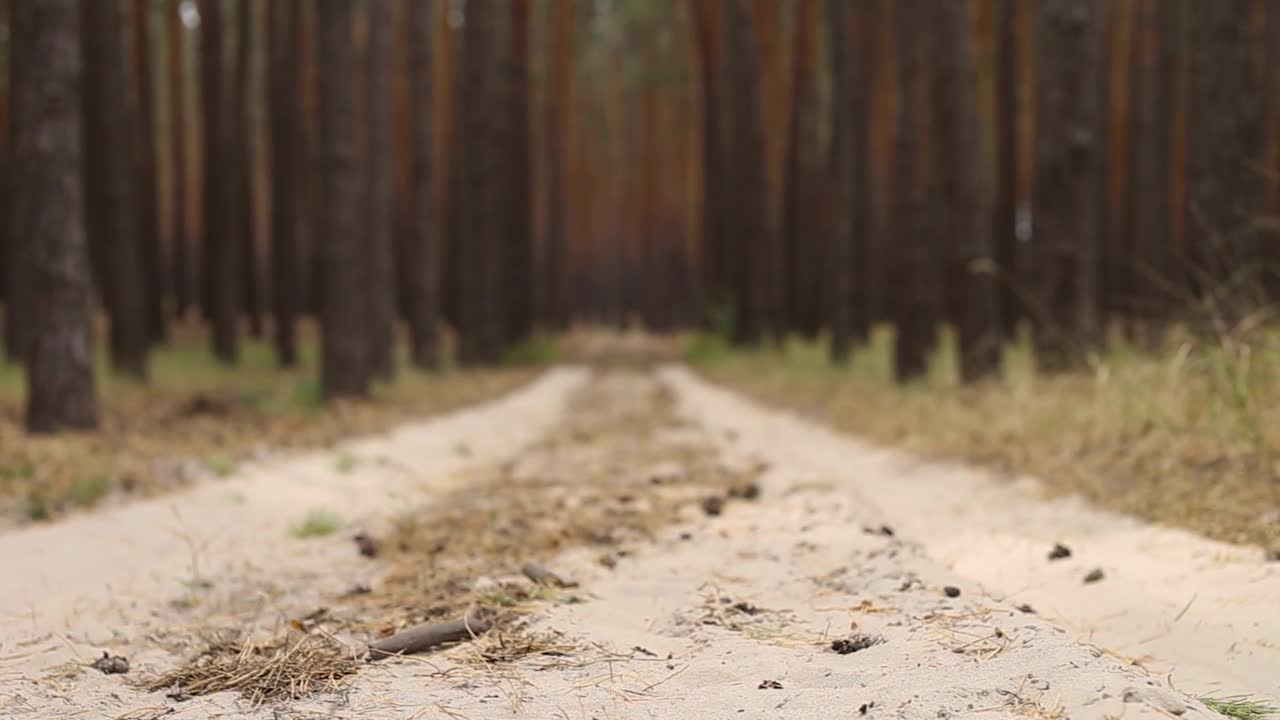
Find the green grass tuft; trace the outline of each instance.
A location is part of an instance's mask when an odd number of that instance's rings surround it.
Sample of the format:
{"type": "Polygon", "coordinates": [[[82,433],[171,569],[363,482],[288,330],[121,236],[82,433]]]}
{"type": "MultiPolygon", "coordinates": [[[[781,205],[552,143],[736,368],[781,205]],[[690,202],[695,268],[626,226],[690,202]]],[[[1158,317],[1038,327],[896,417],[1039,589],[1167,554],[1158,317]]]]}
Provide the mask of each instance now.
{"type": "Polygon", "coordinates": [[[111,478],[104,474],[96,474],[91,476],[78,478],[73,481],[69,490],[69,498],[74,505],[81,507],[88,507],[94,505],[111,490],[112,484],[111,478]]]}
{"type": "Polygon", "coordinates": [[[227,456],[223,454],[214,454],[205,458],[204,463],[209,470],[219,477],[227,477],[236,471],[236,464],[227,456]]]}
{"type": "Polygon", "coordinates": [[[340,452],[335,459],[334,464],[335,471],[341,474],[347,474],[354,470],[359,462],[358,458],[349,452],[340,452]]]}
{"type": "Polygon", "coordinates": [[[1280,714],[1280,709],[1264,701],[1250,698],[1244,695],[1220,697],[1209,696],[1201,697],[1200,701],[1212,710],[1224,716],[1241,720],[1261,720],[1268,717],[1280,714]]]}
{"type": "Polygon", "coordinates": [[[541,367],[555,364],[560,359],[560,348],[555,338],[547,335],[535,335],[508,349],[503,356],[503,363],[508,366],[529,367],[541,367]]]}
{"type": "Polygon", "coordinates": [[[329,510],[318,509],[309,511],[301,523],[291,528],[290,533],[293,537],[300,539],[307,539],[326,536],[335,532],[342,527],[341,517],[329,510]]]}
{"type": "Polygon", "coordinates": [[[49,501],[45,494],[35,490],[31,490],[26,496],[23,507],[25,516],[32,521],[44,521],[50,518],[52,511],[49,501]]]}

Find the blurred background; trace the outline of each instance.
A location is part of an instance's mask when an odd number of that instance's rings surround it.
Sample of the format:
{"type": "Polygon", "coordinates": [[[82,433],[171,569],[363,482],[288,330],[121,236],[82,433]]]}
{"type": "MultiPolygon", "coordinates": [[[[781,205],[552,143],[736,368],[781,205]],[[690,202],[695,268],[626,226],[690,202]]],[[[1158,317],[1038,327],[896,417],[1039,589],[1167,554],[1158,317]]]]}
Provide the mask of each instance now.
{"type": "MultiPolygon", "coordinates": [[[[1274,503],[1272,306],[1280,286],[1280,4],[1272,0],[199,0],[0,0],[0,202],[0,279],[6,359],[0,370],[9,483],[26,489],[79,482],[82,472],[43,473],[22,433],[101,427],[116,449],[145,434],[186,435],[207,461],[284,422],[284,443],[334,398],[371,396],[383,402],[337,413],[422,412],[443,397],[459,404],[515,385],[523,367],[556,361],[571,327],[637,328],[686,338],[667,355],[708,363],[762,347],[735,379],[748,383],[793,360],[811,377],[865,358],[876,386],[1003,387],[956,403],[957,413],[985,403],[1009,417],[1011,372],[1055,382],[1073,397],[1133,368],[1111,442],[1123,442],[1132,426],[1194,437],[1194,449],[1267,481],[1248,485],[1274,503]],[[192,434],[173,418],[239,418],[192,434]],[[1171,397],[1177,387],[1174,409],[1133,402],[1133,397],[1171,397]]],[[[1026,416],[999,437],[947,441],[962,456],[977,447],[1015,469],[1044,460],[1005,458],[1040,416],[1026,416]]],[[[870,430],[897,442],[928,419],[887,413],[870,430]]],[[[154,474],[154,454],[139,450],[133,470],[112,469],[88,489],[154,474]]],[[[1046,417],[1097,423],[1074,406],[1041,409],[1046,417]]],[[[48,499],[26,494],[27,514],[45,514],[48,499]]],[[[122,467],[104,444],[96,462],[122,467]]],[[[316,438],[358,427],[338,424],[316,438]]]]}

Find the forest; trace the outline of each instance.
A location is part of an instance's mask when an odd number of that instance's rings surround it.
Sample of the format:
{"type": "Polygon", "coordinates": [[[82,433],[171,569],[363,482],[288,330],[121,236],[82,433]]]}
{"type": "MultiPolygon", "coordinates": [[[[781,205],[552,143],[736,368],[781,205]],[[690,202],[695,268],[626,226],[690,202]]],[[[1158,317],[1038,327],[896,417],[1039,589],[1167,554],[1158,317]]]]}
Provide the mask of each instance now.
{"type": "Polygon", "coordinates": [[[1280,0],[0,0],[0,560],[0,717],[162,718],[595,718],[864,717],[1159,718],[1199,712],[1249,720],[1280,716],[1275,640],[1280,630],[1280,132],[1280,0]]]}

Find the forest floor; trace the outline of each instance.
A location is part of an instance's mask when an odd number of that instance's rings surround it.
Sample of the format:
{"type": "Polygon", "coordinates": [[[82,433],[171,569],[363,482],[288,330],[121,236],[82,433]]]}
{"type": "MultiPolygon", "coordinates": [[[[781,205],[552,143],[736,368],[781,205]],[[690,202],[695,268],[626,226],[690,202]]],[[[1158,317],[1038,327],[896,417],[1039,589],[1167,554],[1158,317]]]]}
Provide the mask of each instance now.
{"type": "Polygon", "coordinates": [[[426,374],[409,371],[399,373],[393,382],[378,385],[371,402],[324,404],[317,381],[317,363],[313,333],[304,328],[298,365],[281,369],[269,343],[252,340],[243,343],[240,361],[234,366],[220,364],[209,354],[207,341],[189,328],[177,327],[174,340],[152,353],[150,378],[144,385],[112,374],[106,357],[99,358],[97,372],[101,430],[34,439],[23,431],[23,393],[20,367],[0,361],[0,530],[65,514],[171,492],[207,478],[231,476],[242,463],[284,451],[325,448],[345,438],[385,431],[403,423],[498,396],[533,378],[534,370],[517,364],[494,370],[426,374]]]}
{"type": "Polygon", "coordinates": [[[0,534],[7,581],[0,585],[0,716],[22,718],[710,718],[1213,717],[1197,697],[1246,694],[1262,703],[1279,701],[1280,567],[1242,549],[1093,509],[1078,501],[1046,500],[1027,486],[862,445],[787,412],[766,409],[676,366],[652,369],[560,367],[504,397],[330,449],[245,463],[223,480],[0,534]],[[367,644],[407,626],[464,618],[484,635],[425,655],[365,662],[367,644]],[[106,674],[88,666],[104,652],[128,658],[128,674],[106,674]],[[1070,547],[1070,557],[1048,559],[1056,542],[1070,547]]]}

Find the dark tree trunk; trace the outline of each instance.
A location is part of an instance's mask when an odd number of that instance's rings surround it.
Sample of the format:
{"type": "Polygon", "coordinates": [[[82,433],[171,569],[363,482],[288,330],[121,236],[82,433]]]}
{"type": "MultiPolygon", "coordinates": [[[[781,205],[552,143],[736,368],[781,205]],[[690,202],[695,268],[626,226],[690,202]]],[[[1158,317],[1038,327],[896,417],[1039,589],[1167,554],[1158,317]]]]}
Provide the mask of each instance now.
{"type": "Polygon", "coordinates": [[[1134,122],[1133,226],[1134,266],[1135,280],[1133,310],[1147,330],[1146,336],[1150,347],[1157,347],[1163,323],[1168,318],[1166,309],[1179,300],[1170,289],[1178,286],[1169,235],[1170,192],[1171,112],[1170,98],[1172,70],[1168,49],[1173,38],[1163,37],[1166,11],[1164,0],[1137,0],[1137,35],[1133,56],[1134,122]]]}
{"type": "Polygon", "coordinates": [[[926,0],[904,0],[893,4],[894,20],[900,50],[899,103],[899,121],[892,174],[892,187],[895,193],[895,243],[891,263],[897,299],[889,314],[897,332],[894,357],[895,377],[900,382],[908,382],[926,375],[930,353],[935,347],[940,317],[939,239],[944,221],[931,139],[934,124],[931,70],[935,68],[936,49],[929,28],[937,19],[932,18],[926,0]]]}
{"type": "MultiPolygon", "coordinates": [[[[0,285],[5,303],[4,338],[5,356],[12,361],[19,361],[22,356],[24,325],[20,320],[28,314],[19,305],[24,294],[20,286],[25,280],[17,262],[18,239],[11,236],[11,222],[0,220],[0,285]]],[[[0,117],[0,169],[0,217],[9,218],[13,209],[12,203],[17,187],[14,175],[12,155],[17,129],[14,117],[8,111],[8,97],[12,95],[12,89],[21,83],[20,72],[11,59],[7,64],[8,73],[7,84],[9,95],[3,98],[5,102],[0,107],[5,117],[0,117]]],[[[9,29],[9,45],[10,59],[21,56],[22,35],[14,31],[12,22],[6,22],[9,29]]],[[[10,17],[7,3],[3,8],[6,17],[10,17]]],[[[0,0],[1,4],[12,0],[0,0]]]]}
{"type": "Polygon", "coordinates": [[[555,0],[552,30],[553,34],[549,97],[546,102],[546,138],[547,226],[546,253],[543,277],[544,322],[553,329],[562,330],[568,326],[565,286],[565,267],[567,259],[568,213],[566,194],[565,162],[567,115],[572,106],[572,77],[575,42],[574,35],[574,9],[572,0],[555,0]]]}
{"type": "Polygon", "coordinates": [[[515,343],[529,336],[533,328],[534,286],[534,239],[532,229],[532,172],[530,138],[530,85],[529,78],[530,56],[530,0],[510,0],[509,84],[507,89],[510,105],[509,118],[511,133],[508,165],[510,182],[509,228],[506,232],[509,250],[506,254],[506,308],[508,319],[507,343],[515,343]]]}
{"type": "Polygon", "coordinates": [[[171,0],[167,9],[168,58],[170,87],[169,91],[171,134],[171,176],[173,184],[172,216],[169,220],[171,264],[170,274],[175,313],[181,319],[192,303],[189,254],[190,244],[188,218],[186,100],[186,71],[185,50],[186,30],[181,17],[182,0],[171,0]]]}
{"type": "MultiPolygon", "coordinates": [[[[788,327],[810,337],[818,334],[822,317],[821,272],[824,265],[823,243],[829,229],[822,226],[820,198],[823,168],[823,150],[820,133],[818,74],[815,69],[817,36],[822,16],[822,0],[801,0],[796,18],[790,127],[787,148],[787,173],[784,209],[786,320],[788,327]]],[[[848,60],[836,59],[841,64],[840,72],[849,73],[848,60]]],[[[835,102],[845,102],[846,98],[837,90],[835,102]]],[[[852,127],[836,125],[842,133],[852,127]]],[[[850,40],[843,36],[838,42],[847,44],[850,40]]]]}
{"type": "Polygon", "coordinates": [[[955,238],[947,242],[941,235],[938,247],[951,247],[950,274],[953,319],[958,332],[961,378],[971,382],[998,372],[1001,359],[1001,319],[990,224],[995,186],[988,135],[982,126],[994,113],[980,113],[979,60],[974,38],[976,4],[951,2],[938,5],[929,25],[934,34],[934,128],[939,162],[935,170],[944,204],[941,229],[955,238]]]}
{"type": "MultiPolygon", "coordinates": [[[[224,363],[234,363],[238,355],[238,323],[242,297],[241,285],[245,195],[241,180],[247,150],[243,146],[245,117],[244,84],[241,73],[247,71],[238,48],[231,69],[223,62],[225,13],[221,0],[211,0],[202,11],[202,53],[205,108],[205,227],[203,289],[207,316],[212,326],[212,345],[215,356],[224,363]]],[[[242,13],[241,0],[233,0],[232,13],[242,13]]]]}
{"type": "MultiPolygon", "coordinates": [[[[239,262],[235,280],[228,287],[237,282],[242,295],[239,301],[241,310],[247,316],[250,336],[256,339],[263,337],[262,309],[259,274],[259,261],[256,242],[253,182],[255,163],[252,138],[253,126],[249,101],[250,77],[252,72],[253,20],[257,5],[253,0],[233,0],[233,7],[237,23],[234,68],[234,93],[231,104],[235,131],[232,144],[236,149],[235,195],[238,199],[234,212],[239,228],[229,262],[239,262]]],[[[229,276],[233,271],[226,267],[225,271],[229,276]]]]}
{"type": "Polygon", "coordinates": [[[434,0],[420,0],[409,4],[409,33],[410,113],[412,156],[412,234],[409,279],[409,316],[412,362],[419,369],[434,370],[440,366],[439,323],[441,241],[435,202],[433,177],[435,165],[433,131],[436,120],[432,101],[434,89],[434,0]]]}
{"type": "Polygon", "coordinates": [[[750,0],[728,0],[726,39],[728,61],[727,84],[732,114],[730,141],[731,152],[729,182],[732,200],[730,235],[738,240],[737,296],[741,299],[735,336],[737,342],[747,345],[759,343],[771,326],[776,313],[771,300],[770,276],[776,238],[768,200],[769,191],[759,49],[756,35],[752,26],[750,0]]]}
{"type": "Polygon", "coordinates": [[[26,277],[21,290],[29,294],[22,306],[31,312],[33,331],[26,349],[28,390],[26,421],[29,432],[43,432],[93,428],[97,424],[91,333],[91,283],[81,209],[82,133],[79,91],[82,79],[81,3],[76,0],[15,0],[13,9],[15,46],[12,63],[23,68],[12,91],[15,126],[19,131],[13,146],[15,171],[18,178],[11,228],[20,250],[16,258],[26,277]]]}
{"type": "Polygon", "coordinates": [[[200,58],[200,94],[202,121],[202,147],[201,214],[202,220],[199,265],[194,276],[199,276],[199,303],[203,319],[210,320],[214,317],[215,276],[214,269],[220,243],[224,241],[226,222],[226,184],[227,164],[222,148],[225,120],[223,92],[223,32],[224,16],[222,0],[199,0],[200,32],[199,38],[200,58]]]}
{"type": "Polygon", "coordinates": [[[149,339],[153,342],[163,341],[167,331],[164,307],[164,266],[161,249],[158,204],[156,136],[154,118],[155,106],[154,101],[150,27],[150,0],[132,0],[133,40],[134,49],[133,58],[136,82],[136,121],[135,126],[138,191],[138,227],[142,256],[142,275],[146,322],[149,339]]]}
{"type": "Polygon", "coordinates": [[[1020,12],[1026,12],[1024,0],[996,0],[999,8],[997,13],[995,70],[996,74],[996,119],[997,194],[992,225],[995,271],[999,280],[999,300],[1003,336],[1008,340],[1016,336],[1019,324],[1024,318],[1015,277],[1017,257],[1017,217],[1019,197],[1018,168],[1018,120],[1019,116],[1018,91],[1020,73],[1027,70],[1018,66],[1017,21],[1020,12]]]}
{"type": "Polygon", "coordinates": [[[1034,6],[1037,13],[1036,62],[1036,109],[1037,127],[1033,231],[1029,242],[1023,245],[1019,281],[1025,285],[1038,362],[1043,369],[1058,369],[1081,357],[1083,349],[1099,342],[1098,286],[1099,264],[1099,204],[1102,196],[1101,169],[1103,138],[1099,99],[1103,17],[1099,0],[1043,0],[1034,6]]]}
{"type": "Polygon", "coordinates": [[[384,1],[368,3],[369,50],[367,60],[368,116],[368,173],[367,184],[368,282],[370,361],[373,372],[380,378],[390,379],[394,372],[394,330],[396,315],[396,292],[393,243],[394,200],[392,190],[394,153],[393,142],[392,34],[393,30],[392,3],[384,1]]]}
{"type": "MultiPolygon", "coordinates": [[[[1191,2],[1191,86],[1189,146],[1190,174],[1190,238],[1197,255],[1192,258],[1204,292],[1220,293],[1230,279],[1239,287],[1256,283],[1240,283],[1246,273],[1256,282],[1262,240],[1260,220],[1267,211],[1265,168],[1260,167],[1260,151],[1266,144],[1267,87],[1256,59],[1260,45],[1248,0],[1216,0],[1212,2],[1191,2]]],[[[1229,323],[1246,308],[1220,307],[1229,323]]]]}
{"type": "Polygon", "coordinates": [[[295,150],[299,124],[297,78],[297,37],[299,0],[275,0],[268,7],[270,55],[270,108],[272,207],[271,263],[274,334],[277,358],[282,366],[293,367],[297,362],[296,323],[299,307],[296,279],[302,269],[299,265],[297,222],[298,212],[295,150]]]}
{"type": "Polygon", "coordinates": [[[347,0],[319,0],[317,8],[321,178],[321,188],[318,211],[324,278],[321,355],[322,384],[326,397],[367,396],[372,375],[367,322],[366,254],[361,249],[362,199],[356,153],[357,122],[356,61],[353,43],[353,4],[347,0]]]}
{"type": "Polygon", "coordinates": [[[860,159],[855,116],[858,110],[856,96],[861,90],[853,85],[856,77],[855,56],[860,53],[853,32],[848,4],[843,0],[828,0],[828,15],[832,72],[832,113],[831,180],[835,197],[831,227],[824,238],[826,246],[822,263],[821,282],[815,283],[828,289],[823,300],[827,306],[824,313],[831,332],[830,359],[835,364],[843,365],[848,363],[852,345],[853,288],[854,196],[865,190],[856,185],[855,168],[860,159]]]}
{"type": "Polygon", "coordinates": [[[90,243],[97,245],[106,272],[105,286],[110,322],[110,351],[113,367],[120,373],[141,379],[147,376],[147,353],[149,341],[144,284],[143,250],[137,229],[139,189],[136,185],[133,129],[137,107],[127,72],[123,7],[115,0],[82,4],[84,56],[87,75],[84,82],[86,187],[85,195],[90,243]]]}
{"type": "Polygon", "coordinates": [[[694,21],[697,37],[701,91],[701,106],[702,202],[701,227],[703,246],[703,288],[707,296],[704,300],[719,306],[726,302],[734,304],[734,285],[736,252],[731,246],[729,223],[727,149],[725,101],[723,36],[724,10],[723,0],[705,0],[695,4],[694,21]]]}
{"type": "Polygon", "coordinates": [[[500,360],[503,332],[501,279],[498,253],[503,233],[508,229],[501,211],[504,204],[503,194],[508,185],[503,172],[507,122],[504,89],[505,79],[503,69],[494,61],[505,55],[502,13],[506,0],[471,0],[467,5],[463,37],[462,62],[463,94],[458,132],[461,173],[459,189],[462,193],[453,200],[459,211],[459,241],[455,249],[459,253],[460,281],[458,324],[459,333],[459,360],[465,364],[490,364],[500,360]]]}

